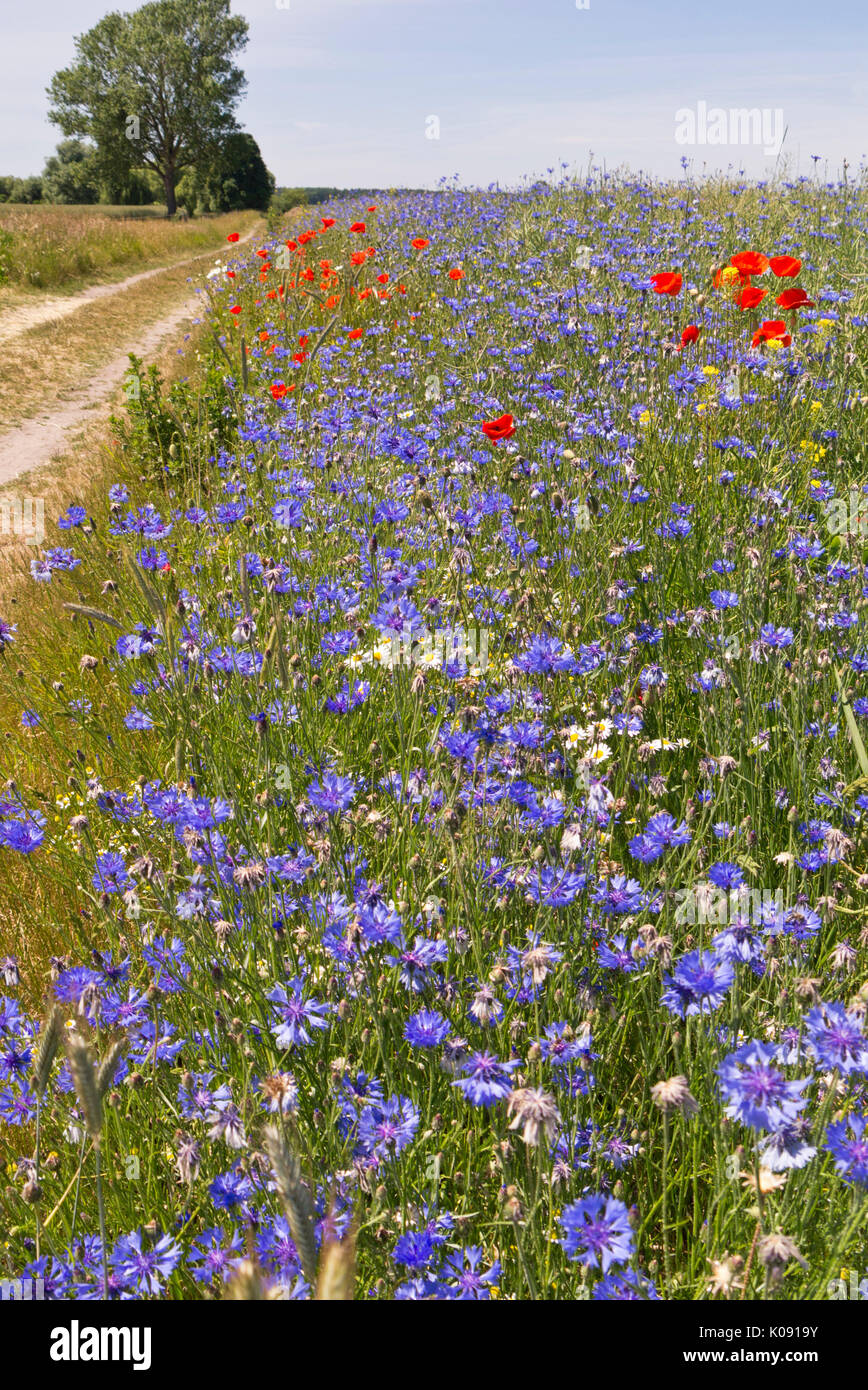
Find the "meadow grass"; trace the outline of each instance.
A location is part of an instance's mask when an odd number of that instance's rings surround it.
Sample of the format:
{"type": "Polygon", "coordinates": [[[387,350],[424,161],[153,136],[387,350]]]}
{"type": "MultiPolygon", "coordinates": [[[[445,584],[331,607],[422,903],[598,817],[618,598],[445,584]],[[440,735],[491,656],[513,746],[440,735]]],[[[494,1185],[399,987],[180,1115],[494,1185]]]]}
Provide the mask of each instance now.
{"type": "Polygon", "coordinates": [[[825,1299],[865,1272],[868,757],[868,655],[862,645],[868,554],[862,507],[868,306],[865,187],[854,183],[662,184],[596,174],[512,193],[452,190],[342,202],[207,283],[208,317],[188,379],[168,387],[134,361],[139,399],[116,425],[115,469],[101,498],[74,498],[0,630],[6,793],[0,804],[4,1075],[0,1100],[6,1271],[42,1275],[52,1296],[310,1296],[317,1287],[382,1298],[825,1299]],[[776,299],[801,286],[810,302],[786,309],[776,299]]]}
{"type": "Polygon", "coordinates": [[[0,304],[5,286],[42,290],[76,288],[80,285],[115,276],[119,268],[132,271],[172,258],[223,244],[229,229],[248,228],[258,213],[229,214],[177,222],[158,217],[157,210],[59,205],[22,205],[0,204],[0,304]]]}

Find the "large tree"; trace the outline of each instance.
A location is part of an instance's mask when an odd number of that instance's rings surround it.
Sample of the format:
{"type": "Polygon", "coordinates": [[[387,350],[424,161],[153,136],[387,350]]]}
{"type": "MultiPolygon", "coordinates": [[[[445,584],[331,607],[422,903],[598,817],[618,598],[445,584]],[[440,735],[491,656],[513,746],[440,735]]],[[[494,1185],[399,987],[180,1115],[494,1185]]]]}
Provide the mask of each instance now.
{"type": "Polygon", "coordinates": [[[168,216],[176,211],[176,184],[184,169],[204,167],[237,128],[233,112],[246,87],[244,76],[231,59],[247,43],[248,27],[244,18],[230,14],[229,0],[154,0],[129,15],[112,12],[76,41],[76,62],[54,75],[48,90],[52,105],[48,116],[68,136],[89,137],[96,145],[103,177],[117,180],[137,166],[153,170],[163,182],[168,216]]]}

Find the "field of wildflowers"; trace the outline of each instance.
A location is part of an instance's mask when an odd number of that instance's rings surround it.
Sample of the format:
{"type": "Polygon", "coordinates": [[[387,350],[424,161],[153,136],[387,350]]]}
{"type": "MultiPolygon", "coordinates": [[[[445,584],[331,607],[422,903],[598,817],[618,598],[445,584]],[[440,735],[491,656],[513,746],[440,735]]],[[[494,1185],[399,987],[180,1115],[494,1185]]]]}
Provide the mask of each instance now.
{"type": "Polygon", "coordinates": [[[117,423],[117,471],[103,500],[72,499],[0,624],[5,789],[0,792],[0,1139],[5,1159],[0,1276],[42,1278],[46,1297],[701,1300],[828,1299],[865,1272],[868,1072],[868,647],[862,630],[868,586],[866,195],[860,182],[658,183],[594,173],[512,192],[441,190],[325,204],[307,226],[216,267],[201,292],[203,326],[189,378],[169,389],[134,359],[129,417],[117,423]]]}

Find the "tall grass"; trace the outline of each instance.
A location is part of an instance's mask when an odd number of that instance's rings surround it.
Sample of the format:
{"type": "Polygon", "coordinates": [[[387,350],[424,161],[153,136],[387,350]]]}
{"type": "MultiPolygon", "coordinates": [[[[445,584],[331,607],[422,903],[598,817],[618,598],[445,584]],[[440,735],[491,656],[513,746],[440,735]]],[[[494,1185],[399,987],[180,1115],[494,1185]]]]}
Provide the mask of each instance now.
{"type": "Polygon", "coordinates": [[[127,215],[124,209],[109,210],[60,206],[20,206],[0,205],[0,284],[51,289],[63,288],[71,283],[95,279],[121,267],[136,268],[221,244],[229,231],[248,227],[257,214],[229,214],[187,222],[167,221],[156,216],[127,215]]]}

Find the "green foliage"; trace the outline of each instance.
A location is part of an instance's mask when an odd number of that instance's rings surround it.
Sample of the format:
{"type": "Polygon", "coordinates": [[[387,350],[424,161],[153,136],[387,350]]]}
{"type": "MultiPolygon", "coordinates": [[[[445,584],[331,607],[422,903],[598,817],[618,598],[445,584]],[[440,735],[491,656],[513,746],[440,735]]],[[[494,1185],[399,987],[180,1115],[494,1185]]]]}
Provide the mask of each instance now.
{"type": "Polygon", "coordinates": [[[192,214],[228,212],[251,208],[265,211],[274,192],[274,178],[266,167],[255,139],[248,132],[236,132],[228,136],[212,160],[189,171],[179,185],[178,195],[180,203],[192,214]]]}
{"type": "Polygon", "coordinates": [[[75,138],[59,141],[56,153],[47,159],[43,172],[43,201],[64,204],[90,204],[99,201],[100,187],[97,153],[95,147],[75,138]]]}

